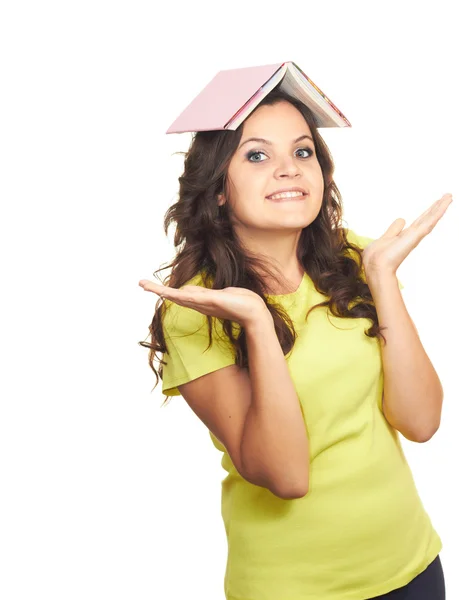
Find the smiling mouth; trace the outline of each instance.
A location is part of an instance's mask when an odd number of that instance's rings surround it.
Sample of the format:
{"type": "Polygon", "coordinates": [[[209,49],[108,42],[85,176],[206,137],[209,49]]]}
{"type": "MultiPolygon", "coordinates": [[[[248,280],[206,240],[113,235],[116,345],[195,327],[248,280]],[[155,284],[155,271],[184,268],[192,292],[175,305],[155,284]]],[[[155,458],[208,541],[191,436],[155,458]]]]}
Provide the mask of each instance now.
{"type": "Polygon", "coordinates": [[[288,197],[278,198],[271,198],[267,197],[266,199],[267,199],[272,202],[279,203],[294,201],[304,201],[306,198],[308,194],[304,194],[300,195],[288,197]]]}

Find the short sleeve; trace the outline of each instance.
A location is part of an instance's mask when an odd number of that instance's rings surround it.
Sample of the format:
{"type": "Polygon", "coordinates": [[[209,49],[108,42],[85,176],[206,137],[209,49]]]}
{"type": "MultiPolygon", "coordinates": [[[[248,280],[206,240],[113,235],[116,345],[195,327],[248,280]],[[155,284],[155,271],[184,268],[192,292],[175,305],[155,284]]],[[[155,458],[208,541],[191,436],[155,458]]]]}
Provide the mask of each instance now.
{"type": "MultiPolygon", "coordinates": [[[[234,348],[225,334],[222,325],[218,319],[212,317],[212,345],[208,346],[210,341],[208,331],[207,316],[193,309],[179,305],[169,300],[164,299],[165,309],[163,316],[163,329],[168,352],[163,353],[163,359],[167,364],[163,364],[162,385],[162,394],[169,396],[176,396],[181,394],[177,386],[183,384],[236,362],[236,354],[234,348]]],[[[235,328],[239,328],[238,324],[233,323],[233,332],[236,336],[235,328]]]]}
{"type": "MultiPolygon", "coordinates": [[[[373,242],[375,238],[371,238],[366,236],[357,235],[354,231],[349,229],[347,232],[347,237],[350,242],[356,244],[363,249],[371,243],[373,242]]],[[[401,281],[397,278],[399,289],[404,289],[404,286],[401,281]]]]}

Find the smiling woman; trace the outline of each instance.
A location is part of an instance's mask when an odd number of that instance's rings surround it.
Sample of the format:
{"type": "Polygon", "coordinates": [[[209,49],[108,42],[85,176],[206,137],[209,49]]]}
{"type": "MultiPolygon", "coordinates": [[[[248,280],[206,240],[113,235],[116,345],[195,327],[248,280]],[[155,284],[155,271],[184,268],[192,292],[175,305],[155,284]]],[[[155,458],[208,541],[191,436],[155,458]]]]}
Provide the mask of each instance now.
{"type": "MultiPolygon", "coordinates": [[[[171,263],[158,271],[173,267],[165,283],[170,287],[180,288],[201,272],[209,286],[219,290],[230,286],[250,289],[263,299],[274,321],[277,336],[285,354],[294,346],[294,333],[289,319],[275,303],[268,301],[267,294],[288,293],[305,272],[324,295],[332,313],[342,317],[368,318],[372,323],[367,335],[383,338],[375,308],[371,302],[371,294],[363,279],[360,247],[346,237],[345,229],[336,225],[341,222],[342,208],[340,194],[333,179],[333,160],[325,143],[316,128],[314,115],[304,104],[275,89],[258,106],[244,123],[235,131],[208,131],[196,133],[191,146],[185,157],[184,172],[180,179],[179,201],[168,209],[164,223],[166,234],[172,222],[176,224],[175,245],[182,248],[171,263]],[[275,202],[266,197],[286,188],[301,188],[308,194],[302,201],[275,202]],[[249,158],[258,152],[264,158],[255,161],[249,158]],[[347,307],[354,299],[358,300],[350,312],[347,307]]],[[[160,310],[155,313],[150,329],[152,343],[140,342],[150,348],[149,363],[156,376],[162,376],[162,367],[157,372],[154,365],[155,355],[166,351],[160,310]]],[[[234,347],[240,366],[248,367],[248,358],[243,332],[239,338],[231,337],[230,321],[226,320],[222,326],[234,347]]]]}
{"type": "MultiPolygon", "coordinates": [[[[401,255],[403,243],[391,240],[398,252],[387,253],[391,232],[381,241],[362,236],[343,226],[341,197],[333,178],[334,166],[330,152],[319,133],[314,113],[303,103],[274,88],[235,131],[197,131],[185,159],[178,201],[167,210],[164,225],[166,234],[171,223],[176,223],[174,242],[178,252],[169,266],[173,269],[163,285],[142,279],[141,286],[161,296],[150,326],[151,343],[139,342],[150,350],[149,363],[167,398],[181,395],[208,430],[214,447],[223,453],[222,515],[229,546],[224,586],[226,599],[301,600],[307,597],[328,600],[363,600],[409,585],[437,558],[443,545],[422,504],[402,450],[397,430],[387,421],[382,409],[385,375],[396,389],[382,363],[393,364],[397,345],[391,321],[388,347],[377,309],[387,317],[387,289],[381,302],[380,268],[401,255]],[[153,365],[159,353],[159,369],[153,365]]],[[[387,284],[392,301],[398,292],[394,270],[387,284]]],[[[444,600],[440,590],[428,600],[444,600]]]]}
{"type": "MultiPolygon", "coordinates": [[[[274,104],[269,104],[273,97],[259,106],[244,124],[244,135],[227,168],[228,188],[218,196],[219,207],[229,201],[233,226],[246,248],[256,250],[259,246],[257,239],[265,228],[284,230],[284,240],[269,249],[269,255],[286,275],[297,270],[292,263],[301,230],[312,223],[321,210],[324,191],[324,180],[310,125],[298,108],[289,102],[280,100],[274,104]],[[287,210],[300,211],[297,215],[284,217],[282,213],[267,212],[266,200],[270,200],[271,206],[281,206],[287,210]],[[272,131],[269,140],[256,134],[261,131],[272,131]],[[300,136],[294,134],[299,131],[304,131],[300,136]],[[305,145],[304,140],[310,140],[310,144],[305,145]]],[[[293,262],[298,263],[296,257],[293,262]]]]}

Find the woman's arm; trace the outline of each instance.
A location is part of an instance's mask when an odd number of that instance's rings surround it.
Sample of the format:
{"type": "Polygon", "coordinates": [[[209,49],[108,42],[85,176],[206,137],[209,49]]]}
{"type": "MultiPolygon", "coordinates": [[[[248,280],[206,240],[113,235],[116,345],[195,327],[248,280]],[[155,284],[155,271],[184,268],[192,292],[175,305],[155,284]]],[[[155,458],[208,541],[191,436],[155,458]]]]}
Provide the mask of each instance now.
{"type": "Polygon", "coordinates": [[[300,403],[291,378],[284,355],[278,340],[271,315],[268,311],[246,327],[246,332],[249,362],[249,372],[252,388],[252,399],[245,421],[241,444],[241,457],[242,463],[251,480],[258,483],[284,498],[297,498],[305,495],[308,491],[309,469],[309,443],[300,403]]]}
{"type": "Polygon", "coordinates": [[[380,325],[388,328],[383,332],[388,344],[381,341],[384,381],[383,412],[389,423],[411,441],[424,442],[430,439],[440,426],[443,397],[443,389],[439,378],[422,344],[415,326],[407,310],[398,286],[397,278],[393,273],[376,272],[367,274],[367,279],[375,304],[380,325]]]}

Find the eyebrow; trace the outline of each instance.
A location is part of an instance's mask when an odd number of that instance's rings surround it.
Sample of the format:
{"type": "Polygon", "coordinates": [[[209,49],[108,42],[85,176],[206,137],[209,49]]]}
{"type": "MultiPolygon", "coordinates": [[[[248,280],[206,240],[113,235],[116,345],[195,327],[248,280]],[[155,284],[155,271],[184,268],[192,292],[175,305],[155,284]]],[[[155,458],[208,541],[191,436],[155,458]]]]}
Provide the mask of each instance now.
{"type": "MultiPolygon", "coordinates": [[[[263,138],[251,137],[244,141],[239,147],[239,149],[245,144],[252,141],[260,142],[268,145],[272,145],[272,142],[263,138]]],[[[313,138],[306,134],[295,139],[292,143],[294,144],[306,138],[310,139],[313,143],[314,142],[313,138]]]]}

